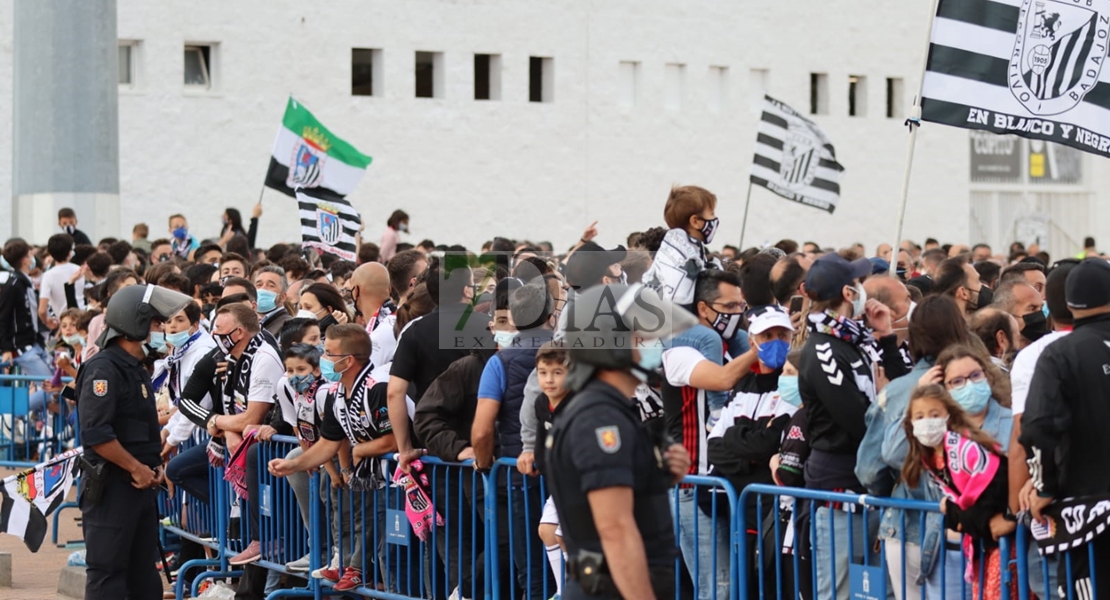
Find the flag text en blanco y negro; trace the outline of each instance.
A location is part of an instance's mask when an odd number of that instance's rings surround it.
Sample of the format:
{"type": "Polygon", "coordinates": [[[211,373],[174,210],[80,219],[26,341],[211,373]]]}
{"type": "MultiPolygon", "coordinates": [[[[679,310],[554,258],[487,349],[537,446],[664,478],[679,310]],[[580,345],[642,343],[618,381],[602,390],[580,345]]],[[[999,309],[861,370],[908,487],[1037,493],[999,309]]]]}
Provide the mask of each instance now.
{"type": "Polygon", "coordinates": [[[836,160],[834,147],[817,125],[787,105],[766,95],[758,131],[750,181],[790,200],[825,210],[831,213],[835,210],[840,194],[840,178],[844,169],[836,160]]]}
{"type": "Polygon", "coordinates": [[[0,532],[20,537],[32,552],[37,552],[45,538],[47,530],[47,517],[65,501],[76,475],[76,468],[83,449],[78,448],[66,452],[45,463],[39,464],[15,475],[4,478],[0,483],[0,532]]]}
{"type": "Polygon", "coordinates": [[[352,192],[363,176],[372,159],[329,131],[299,102],[290,97],[275,141],[265,185],[293,197],[295,188],[319,188],[332,195],[344,197],[352,192]]]}
{"type": "Polygon", "coordinates": [[[1103,156],[1110,156],[1110,69],[1104,68],[1110,43],[1110,0],[941,0],[934,21],[922,91],[922,118],[927,121],[1060,143],[1103,156]]]}
{"type": "Polygon", "coordinates": [[[296,193],[299,209],[303,246],[314,248],[339,256],[342,260],[357,261],[356,237],[361,225],[361,217],[347,200],[337,195],[329,194],[322,190],[297,188],[296,193]]]}

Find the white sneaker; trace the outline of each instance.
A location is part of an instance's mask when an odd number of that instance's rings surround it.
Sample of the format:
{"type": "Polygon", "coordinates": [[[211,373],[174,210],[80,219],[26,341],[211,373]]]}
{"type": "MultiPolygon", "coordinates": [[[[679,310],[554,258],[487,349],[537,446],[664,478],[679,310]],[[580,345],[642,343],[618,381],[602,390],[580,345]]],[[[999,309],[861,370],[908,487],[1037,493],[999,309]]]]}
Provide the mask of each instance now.
{"type": "Polygon", "coordinates": [[[285,564],[286,569],[291,572],[300,572],[298,573],[308,572],[310,567],[310,555],[307,555],[297,560],[285,564]]]}
{"type": "Polygon", "coordinates": [[[448,600],[471,600],[463,596],[459,588],[455,588],[451,594],[448,598],[448,600]]]}

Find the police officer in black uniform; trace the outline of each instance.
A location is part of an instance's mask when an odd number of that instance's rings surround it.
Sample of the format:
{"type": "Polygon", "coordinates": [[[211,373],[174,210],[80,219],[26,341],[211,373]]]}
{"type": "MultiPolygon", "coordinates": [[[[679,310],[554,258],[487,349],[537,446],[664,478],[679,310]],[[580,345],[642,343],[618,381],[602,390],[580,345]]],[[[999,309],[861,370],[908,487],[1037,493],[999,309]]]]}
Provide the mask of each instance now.
{"type": "Polygon", "coordinates": [[[161,437],[151,378],[141,363],[152,322],[163,321],[184,308],[192,299],[181,293],[151,285],[125,287],[112,296],[105,313],[105,332],[96,343],[102,350],[82,365],[76,381],[76,398],[84,455],[81,463],[84,471],[80,500],[88,565],[85,598],[89,600],[146,600],[162,598],[162,586],[156,569],[158,536],[157,493],[163,478],[160,455],[161,437]]]}
{"type": "Polygon", "coordinates": [[[564,341],[570,362],[567,386],[576,393],[556,409],[553,426],[546,440],[546,473],[560,519],[568,554],[567,579],[562,600],[586,598],[666,599],[675,598],[675,536],[667,493],[689,468],[689,456],[681,446],[652,433],[642,423],[633,397],[639,383],[658,376],[664,340],[695,324],[692,315],[640,285],[609,284],[580,292],[568,316],[564,341]]]}

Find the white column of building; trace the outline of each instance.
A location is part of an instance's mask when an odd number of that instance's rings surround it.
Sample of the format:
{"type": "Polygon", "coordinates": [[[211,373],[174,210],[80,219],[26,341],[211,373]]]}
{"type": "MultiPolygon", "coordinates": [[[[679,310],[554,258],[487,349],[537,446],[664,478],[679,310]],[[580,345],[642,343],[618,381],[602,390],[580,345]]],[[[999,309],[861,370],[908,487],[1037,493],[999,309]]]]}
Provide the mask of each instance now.
{"type": "Polygon", "coordinates": [[[118,66],[116,0],[14,0],[13,157],[13,234],[41,244],[57,230],[57,209],[70,206],[78,213],[79,227],[93,238],[119,235],[118,66]]]}

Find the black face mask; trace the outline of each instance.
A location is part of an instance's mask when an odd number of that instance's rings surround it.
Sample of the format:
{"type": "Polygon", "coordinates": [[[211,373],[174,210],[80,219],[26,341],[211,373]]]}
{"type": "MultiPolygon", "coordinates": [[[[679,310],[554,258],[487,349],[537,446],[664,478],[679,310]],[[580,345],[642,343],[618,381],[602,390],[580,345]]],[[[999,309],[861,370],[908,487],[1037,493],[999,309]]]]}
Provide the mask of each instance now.
{"type": "Polygon", "coordinates": [[[983,283],[977,293],[976,301],[974,306],[968,306],[972,311],[987,307],[993,302],[993,290],[983,283]]]}
{"type": "Polygon", "coordinates": [[[1035,342],[1048,333],[1047,328],[1047,320],[1042,311],[1038,311],[1024,315],[1022,319],[1024,326],[1020,334],[1031,342],[1035,342]]]}

